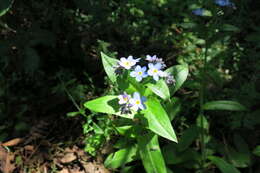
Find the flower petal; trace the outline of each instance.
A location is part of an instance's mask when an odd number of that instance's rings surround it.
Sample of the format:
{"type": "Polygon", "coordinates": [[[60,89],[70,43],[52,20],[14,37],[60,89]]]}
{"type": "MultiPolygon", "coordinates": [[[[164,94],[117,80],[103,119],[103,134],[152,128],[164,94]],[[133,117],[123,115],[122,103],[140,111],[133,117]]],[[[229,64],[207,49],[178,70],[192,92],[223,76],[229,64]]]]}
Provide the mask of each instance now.
{"type": "Polygon", "coordinates": [[[148,64],[149,69],[155,68],[153,67],[155,66],[151,63],[148,64]]]}
{"type": "Polygon", "coordinates": [[[159,76],[157,75],[153,75],[153,79],[157,81],[159,80],[159,76]]]}
{"type": "Polygon", "coordinates": [[[136,79],[139,83],[142,79],[142,76],[138,75],[137,77],[136,75],[136,79]]]}
{"type": "Polygon", "coordinates": [[[159,70],[161,69],[162,65],[161,63],[156,63],[154,67],[159,70]]]}
{"type": "Polygon", "coordinates": [[[136,77],[137,75],[135,71],[131,71],[133,72],[130,72],[130,76],[132,77],[136,77]]]}

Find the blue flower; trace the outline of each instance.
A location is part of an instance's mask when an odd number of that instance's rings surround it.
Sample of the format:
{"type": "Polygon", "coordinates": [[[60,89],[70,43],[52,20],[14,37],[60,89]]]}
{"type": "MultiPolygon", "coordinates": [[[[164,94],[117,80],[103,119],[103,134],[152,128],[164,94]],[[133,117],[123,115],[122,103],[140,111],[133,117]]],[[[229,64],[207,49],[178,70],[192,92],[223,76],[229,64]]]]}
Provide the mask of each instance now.
{"type": "Polygon", "coordinates": [[[120,58],[120,61],[118,63],[120,66],[126,69],[129,69],[133,66],[138,62],[139,62],[140,58],[136,59],[133,59],[133,56],[129,56],[127,59],[124,57],[120,58]]]}
{"type": "Polygon", "coordinates": [[[124,92],[124,93],[118,96],[119,102],[119,104],[127,104],[129,101],[131,97],[130,98],[130,94],[129,96],[128,94],[124,92]]]}
{"type": "Polygon", "coordinates": [[[146,100],[146,99],[143,95],[142,98],[138,92],[136,92],[133,94],[133,98],[129,99],[131,100],[129,101],[132,107],[130,108],[134,110],[134,111],[138,111],[139,109],[142,110],[146,109],[146,105],[145,107],[144,103],[146,100]]]}
{"type": "Polygon", "coordinates": [[[165,62],[161,59],[163,58],[159,58],[155,55],[152,56],[148,55],[147,54],[146,59],[147,61],[154,64],[159,63],[163,66],[161,67],[164,68],[166,67],[165,62]]]}
{"type": "Polygon", "coordinates": [[[146,55],[146,60],[150,62],[154,62],[158,59],[156,55],[150,56],[151,55],[146,55]]]}
{"type": "Polygon", "coordinates": [[[195,15],[199,16],[203,16],[204,14],[204,12],[205,10],[201,8],[197,8],[197,9],[192,10],[192,13],[195,15]]]}
{"type": "Polygon", "coordinates": [[[148,65],[149,69],[148,71],[148,75],[153,77],[154,80],[158,81],[159,79],[159,77],[166,77],[167,75],[167,73],[166,73],[162,71],[161,72],[162,65],[161,63],[157,63],[155,64],[149,63],[148,65]]]}
{"type": "Polygon", "coordinates": [[[214,3],[220,6],[224,6],[235,7],[234,3],[233,3],[228,0],[217,0],[213,1],[216,2],[214,3]]]}
{"type": "Polygon", "coordinates": [[[146,72],[147,67],[146,69],[146,67],[142,67],[138,65],[134,68],[136,69],[130,73],[130,76],[135,77],[138,82],[139,82],[144,78],[148,76],[146,72]]]}

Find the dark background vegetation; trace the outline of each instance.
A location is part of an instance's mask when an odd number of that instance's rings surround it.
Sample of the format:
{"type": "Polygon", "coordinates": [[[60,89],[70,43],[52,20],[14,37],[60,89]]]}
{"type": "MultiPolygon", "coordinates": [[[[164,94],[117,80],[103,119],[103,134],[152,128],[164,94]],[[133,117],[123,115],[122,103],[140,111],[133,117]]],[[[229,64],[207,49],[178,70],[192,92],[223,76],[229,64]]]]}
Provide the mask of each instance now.
{"type": "MultiPolygon", "coordinates": [[[[177,133],[180,137],[183,131],[195,123],[199,110],[199,102],[198,98],[201,79],[200,67],[202,68],[205,43],[205,38],[209,38],[208,47],[208,58],[205,95],[206,101],[217,100],[235,100],[247,107],[249,111],[243,112],[215,111],[207,111],[205,115],[209,124],[209,133],[208,137],[217,140],[225,146],[237,146],[233,137],[238,133],[251,151],[260,143],[260,55],[259,51],[260,47],[260,2],[251,0],[244,1],[240,0],[234,1],[236,9],[216,6],[210,1],[198,1],[196,5],[209,8],[213,15],[212,17],[195,16],[192,12],[192,6],[195,2],[191,0],[133,0],[129,1],[113,0],[73,0],[69,1],[55,0],[15,0],[9,12],[0,18],[0,141],[5,141],[17,137],[27,136],[31,128],[41,120],[44,120],[55,129],[50,135],[57,140],[67,142],[78,137],[82,131],[81,127],[85,120],[83,117],[67,117],[66,113],[77,110],[68,96],[68,92],[82,108],[83,102],[102,94],[110,87],[105,75],[100,58],[101,51],[118,58],[124,56],[133,55],[137,57],[156,54],[164,59],[168,66],[188,62],[190,73],[185,85],[175,94],[180,98],[182,106],[173,123],[177,133]],[[216,25],[210,21],[216,21],[216,25]]],[[[259,158],[250,154],[251,161],[244,166],[238,166],[241,172],[256,173],[260,172],[259,158]]],[[[231,159],[216,147],[212,149],[218,155],[231,159]]]]}

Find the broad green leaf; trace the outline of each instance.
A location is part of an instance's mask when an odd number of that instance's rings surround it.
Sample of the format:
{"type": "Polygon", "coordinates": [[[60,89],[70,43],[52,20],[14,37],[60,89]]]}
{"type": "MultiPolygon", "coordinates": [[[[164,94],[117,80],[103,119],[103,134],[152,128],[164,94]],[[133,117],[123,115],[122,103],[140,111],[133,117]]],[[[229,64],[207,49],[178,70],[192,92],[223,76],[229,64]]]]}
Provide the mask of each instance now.
{"type": "Polygon", "coordinates": [[[158,136],[154,134],[149,133],[143,136],[140,136],[137,138],[138,142],[138,147],[140,156],[142,160],[144,166],[147,173],[167,173],[167,171],[163,156],[162,155],[158,141],[158,136]]]}
{"type": "Polygon", "coordinates": [[[194,125],[195,126],[192,126],[186,130],[185,130],[180,139],[178,145],[178,151],[181,151],[179,152],[186,150],[198,136],[199,134],[199,129],[198,127],[194,125]]]}
{"type": "Polygon", "coordinates": [[[104,68],[106,73],[111,81],[114,83],[116,82],[116,79],[115,68],[114,68],[117,64],[118,60],[113,58],[111,58],[106,55],[102,52],[101,51],[101,55],[103,66],[104,68]]]}
{"type": "Polygon", "coordinates": [[[117,96],[104,96],[93,100],[85,102],[84,105],[87,108],[95,112],[111,114],[117,115],[126,118],[130,118],[131,120],[134,116],[134,112],[131,113],[133,114],[121,114],[119,110],[120,108],[120,104],[119,106],[117,96]]]}
{"type": "Polygon", "coordinates": [[[119,107],[118,103],[117,96],[104,96],[93,100],[85,102],[84,105],[87,108],[95,112],[105,113],[110,114],[115,114],[119,111],[119,107]]]}
{"type": "Polygon", "coordinates": [[[133,146],[119,150],[116,152],[109,155],[106,159],[104,163],[106,167],[110,168],[114,168],[114,169],[124,165],[136,159],[137,152],[137,148],[136,145],[133,145],[133,146]]]}
{"type": "Polygon", "coordinates": [[[232,165],[226,162],[226,161],[219,157],[213,156],[209,156],[208,159],[212,161],[220,170],[223,173],[240,173],[240,171],[232,165]]]}
{"type": "Polygon", "coordinates": [[[259,145],[253,150],[253,154],[260,157],[260,145],[259,145]]]}
{"type": "Polygon", "coordinates": [[[175,85],[174,85],[170,87],[170,92],[172,96],[179,88],[180,88],[187,78],[188,74],[188,65],[177,65],[172,67],[171,67],[166,70],[166,72],[167,72],[173,75],[175,80],[176,80],[176,81],[175,85]]]}
{"type": "Polygon", "coordinates": [[[154,84],[151,83],[147,84],[147,87],[152,90],[155,94],[162,98],[162,99],[167,100],[170,98],[170,94],[169,89],[167,85],[164,80],[161,79],[154,84]]]}
{"type": "Polygon", "coordinates": [[[145,103],[145,105],[148,107],[143,111],[144,113],[144,115],[148,122],[148,128],[152,131],[159,135],[175,142],[177,142],[177,138],[174,131],[170,121],[169,117],[162,106],[161,107],[160,101],[155,98],[149,98],[145,103]]]}
{"type": "Polygon", "coordinates": [[[244,106],[239,103],[235,101],[221,100],[217,101],[214,101],[208,102],[203,105],[203,109],[206,110],[221,110],[238,111],[243,111],[247,110],[244,106]]]}
{"type": "Polygon", "coordinates": [[[11,8],[13,1],[14,0],[1,0],[0,3],[0,17],[7,13],[10,8],[11,8]]]}

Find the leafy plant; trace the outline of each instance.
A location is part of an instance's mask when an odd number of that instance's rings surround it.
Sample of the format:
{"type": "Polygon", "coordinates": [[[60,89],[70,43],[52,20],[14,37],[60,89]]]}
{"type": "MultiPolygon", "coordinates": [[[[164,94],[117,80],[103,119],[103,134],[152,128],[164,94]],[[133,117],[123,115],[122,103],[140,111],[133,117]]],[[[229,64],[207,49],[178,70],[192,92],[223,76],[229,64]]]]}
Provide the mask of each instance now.
{"type": "Polygon", "coordinates": [[[112,82],[114,86],[114,90],[118,92],[118,95],[108,95],[86,102],[84,106],[94,112],[105,113],[109,115],[117,116],[115,123],[115,127],[119,133],[125,136],[126,140],[132,140],[136,141],[135,144],[127,145],[120,150],[108,156],[107,160],[105,162],[106,166],[113,168],[117,168],[136,159],[132,158],[139,155],[143,163],[145,170],[149,173],[155,172],[166,173],[167,170],[163,156],[161,152],[158,140],[158,135],[174,142],[178,141],[174,130],[171,123],[171,118],[167,113],[171,111],[171,107],[167,107],[166,105],[171,102],[173,107],[176,104],[171,99],[171,95],[178,90],[186,79],[188,74],[188,69],[187,65],[180,65],[169,68],[164,71],[165,65],[163,61],[155,56],[151,56],[147,55],[145,60],[140,58],[136,59],[131,56],[118,60],[110,57],[103,53],[101,53],[102,60],[105,71],[112,82]],[[134,148],[130,146],[136,146],[134,148]],[[143,67],[140,66],[142,63],[143,67]]]}

